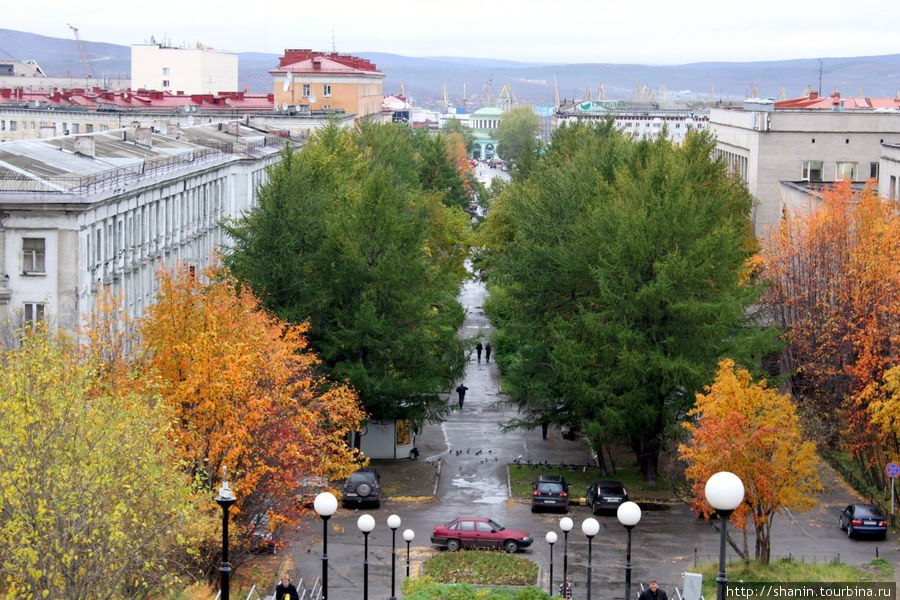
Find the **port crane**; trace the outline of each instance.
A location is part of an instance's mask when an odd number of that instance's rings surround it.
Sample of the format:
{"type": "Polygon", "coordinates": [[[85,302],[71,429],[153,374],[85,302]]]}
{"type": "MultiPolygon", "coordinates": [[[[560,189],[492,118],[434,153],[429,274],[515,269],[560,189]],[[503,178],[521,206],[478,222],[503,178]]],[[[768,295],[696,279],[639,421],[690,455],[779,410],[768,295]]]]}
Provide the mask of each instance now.
{"type": "Polygon", "coordinates": [[[69,28],[73,31],[79,53],[85,72],[85,76],[92,79],[93,75],[88,62],[86,52],[83,43],[80,38],[78,31],[78,28],[70,24],[67,24],[69,28]]]}

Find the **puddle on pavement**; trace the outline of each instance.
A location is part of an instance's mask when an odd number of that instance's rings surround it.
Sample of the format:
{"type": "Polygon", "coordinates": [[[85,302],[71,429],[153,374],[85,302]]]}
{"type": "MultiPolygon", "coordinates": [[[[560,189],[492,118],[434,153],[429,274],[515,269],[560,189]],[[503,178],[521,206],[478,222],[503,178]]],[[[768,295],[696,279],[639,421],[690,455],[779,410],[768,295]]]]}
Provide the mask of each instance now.
{"type": "Polygon", "coordinates": [[[451,479],[451,485],[462,490],[470,490],[483,495],[479,498],[472,500],[473,503],[488,504],[500,504],[506,501],[506,494],[500,495],[497,489],[504,487],[500,482],[492,481],[476,480],[474,474],[460,474],[451,479]]]}

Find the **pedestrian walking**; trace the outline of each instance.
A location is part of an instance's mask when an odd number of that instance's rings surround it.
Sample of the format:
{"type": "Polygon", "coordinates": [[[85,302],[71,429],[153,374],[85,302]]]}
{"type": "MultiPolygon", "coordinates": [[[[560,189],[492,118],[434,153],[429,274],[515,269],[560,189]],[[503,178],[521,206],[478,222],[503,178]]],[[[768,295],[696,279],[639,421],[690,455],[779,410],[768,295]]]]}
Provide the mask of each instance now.
{"type": "Polygon", "coordinates": [[[667,595],[665,591],[658,587],[658,582],[655,580],[651,580],[647,589],[643,590],[639,595],[638,600],[667,600],[667,595]]]}
{"type": "Polygon", "coordinates": [[[456,391],[458,394],[458,401],[459,409],[463,409],[464,400],[466,392],[468,389],[468,387],[461,383],[456,389],[456,391]]]}
{"type": "Polygon", "coordinates": [[[298,592],[295,586],[291,583],[289,574],[284,573],[281,577],[280,583],[276,587],[275,596],[275,600],[299,600],[298,592]]]}
{"type": "Polygon", "coordinates": [[[481,357],[483,348],[482,342],[478,341],[475,347],[477,358],[478,363],[482,362],[481,361],[481,357]]]}
{"type": "Polygon", "coordinates": [[[571,580],[568,576],[564,582],[560,583],[559,590],[559,595],[563,598],[568,600],[572,599],[573,595],[571,580]]]}
{"type": "Polygon", "coordinates": [[[486,344],[485,348],[485,352],[486,362],[489,363],[491,355],[492,347],[491,343],[488,341],[486,344]]]}

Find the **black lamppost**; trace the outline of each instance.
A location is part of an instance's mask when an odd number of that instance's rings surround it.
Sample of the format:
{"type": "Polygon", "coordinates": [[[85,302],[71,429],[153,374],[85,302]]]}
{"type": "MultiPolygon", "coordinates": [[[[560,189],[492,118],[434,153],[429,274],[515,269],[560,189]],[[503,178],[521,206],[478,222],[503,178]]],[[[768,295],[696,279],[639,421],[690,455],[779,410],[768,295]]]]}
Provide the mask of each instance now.
{"type": "Polygon", "coordinates": [[[557,534],[551,531],[546,534],[545,538],[550,546],[549,576],[549,586],[548,591],[549,595],[553,596],[553,546],[557,540],[557,534]]]}
{"type": "Polygon", "coordinates": [[[415,536],[413,529],[407,529],[402,533],[403,537],[406,542],[407,546],[406,567],[406,577],[409,578],[410,574],[410,545],[413,540],[415,536]]]}
{"type": "Polygon", "coordinates": [[[641,520],[641,511],[639,506],[635,503],[630,501],[621,504],[617,510],[617,517],[620,523],[624,525],[627,531],[627,544],[625,574],[625,600],[630,600],[631,580],[631,541],[632,529],[641,520]]]}
{"type": "Polygon", "coordinates": [[[396,551],[395,549],[396,533],[397,528],[401,525],[401,519],[397,514],[392,514],[387,518],[387,523],[392,532],[392,545],[391,568],[391,595],[389,600],[395,600],[395,565],[396,551]]]}
{"type": "Polygon", "coordinates": [[[567,581],[567,564],[568,560],[567,549],[567,539],[569,531],[574,527],[574,523],[572,519],[568,517],[563,517],[560,521],[559,525],[564,534],[564,551],[563,574],[563,582],[567,581]]]}
{"type": "Polygon", "coordinates": [[[359,529],[364,534],[364,573],[363,600],[368,600],[368,536],[375,526],[375,520],[371,515],[365,514],[358,518],[357,524],[359,529]]]}
{"type": "Polygon", "coordinates": [[[587,600],[591,600],[592,566],[592,538],[599,532],[600,526],[598,521],[591,517],[582,522],[582,530],[588,539],[588,550],[587,573],[587,589],[586,596],[587,600]]]}
{"type": "Polygon", "coordinates": [[[223,466],[223,479],[215,500],[222,508],[222,560],[219,568],[221,580],[220,598],[223,600],[230,600],[230,574],[232,570],[229,560],[228,553],[228,515],[230,507],[236,500],[227,480],[227,468],[223,466]]]}
{"type": "Polygon", "coordinates": [[[337,509],[338,503],[334,495],[329,492],[324,492],[317,495],[314,501],[314,509],[321,518],[323,522],[323,544],[322,567],[322,600],[327,600],[328,596],[327,585],[327,569],[328,565],[327,546],[327,522],[337,509]]]}
{"type": "Polygon", "coordinates": [[[717,579],[717,600],[725,600],[725,587],[727,582],[726,571],[726,524],[732,513],[744,499],[744,486],[739,477],[732,473],[724,471],[717,473],[710,477],[705,486],[705,494],[707,502],[716,510],[720,520],[720,550],[719,571],[717,579]]]}

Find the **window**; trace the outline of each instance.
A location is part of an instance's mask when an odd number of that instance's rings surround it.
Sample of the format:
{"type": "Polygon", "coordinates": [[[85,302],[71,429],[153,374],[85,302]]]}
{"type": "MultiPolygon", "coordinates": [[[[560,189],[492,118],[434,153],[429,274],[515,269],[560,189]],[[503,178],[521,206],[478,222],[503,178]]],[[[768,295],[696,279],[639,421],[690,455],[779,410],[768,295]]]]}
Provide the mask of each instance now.
{"type": "Polygon", "coordinates": [[[857,169],[857,163],[853,162],[838,162],[836,165],[836,179],[842,179],[852,181],[856,181],[857,169]]]}
{"type": "Polygon", "coordinates": [[[897,200],[897,180],[896,176],[892,175],[891,174],[889,183],[888,196],[889,200],[897,200]]]}
{"type": "Polygon", "coordinates": [[[93,133],[94,131],[94,125],[92,124],[87,124],[86,123],[85,128],[86,133],[93,133]]]}
{"type": "Polygon", "coordinates": [[[461,531],[470,531],[470,532],[475,530],[475,526],[474,522],[470,521],[461,521],[458,525],[458,530],[461,531]]]}
{"type": "Polygon", "coordinates": [[[804,161],[802,164],[802,172],[801,179],[805,181],[811,181],[816,182],[823,181],[823,161],[804,161]]]}
{"type": "Polygon", "coordinates": [[[303,84],[302,89],[302,95],[305,96],[309,96],[311,92],[311,85],[309,84],[303,84]]]}
{"type": "Polygon", "coordinates": [[[80,124],[78,123],[73,123],[72,125],[73,129],[73,133],[77,134],[80,133],[80,124]]]}
{"type": "Polygon", "coordinates": [[[331,95],[331,84],[323,84],[323,96],[326,97],[330,97],[331,95]]]}
{"type": "Polygon", "coordinates": [[[163,88],[167,88],[170,87],[170,80],[163,80],[162,82],[162,86],[163,88]]]}
{"type": "Polygon", "coordinates": [[[29,324],[43,321],[45,312],[45,305],[42,303],[24,303],[24,320],[25,324],[29,324]]]}
{"type": "Polygon", "coordinates": [[[324,110],[329,110],[333,107],[329,104],[326,104],[322,106],[323,111],[324,110]]]}
{"type": "Polygon", "coordinates": [[[109,130],[109,127],[106,125],[100,125],[100,130],[101,132],[105,132],[109,130]]]}
{"type": "Polygon", "coordinates": [[[9,124],[10,126],[10,131],[16,131],[17,129],[17,121],[11,120],[9,124]]]}
{"type": "Polygon", "coordinates": [[[45,238],[23,238],[23,272],[27,274],[34,273],[45,273],[45,238]]]}
{"type": "Polygon", "coordinates": [[[879,176],[879,162],[870,162],[870,168],[869,179],[873,179],[877,181],[879,176]]]}
{"type": "Polygon", "coordinates": [[[168,67],[163,67],[162,69],[162,73],[165,77],[166,76],[170,75],[170,68],[168,67]]]}

